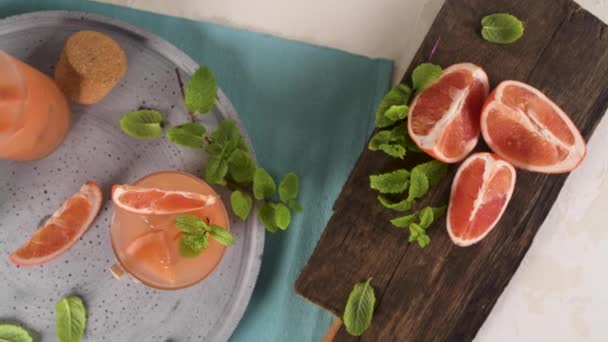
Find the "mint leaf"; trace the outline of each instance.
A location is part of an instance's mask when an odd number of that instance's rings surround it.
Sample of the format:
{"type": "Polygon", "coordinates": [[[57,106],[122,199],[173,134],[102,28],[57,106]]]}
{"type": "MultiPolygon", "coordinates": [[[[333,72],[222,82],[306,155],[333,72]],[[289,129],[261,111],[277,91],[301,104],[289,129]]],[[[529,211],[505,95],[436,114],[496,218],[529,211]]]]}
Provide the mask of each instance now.
{"type": "Polygon", "coordinates": [[[57,302],[55,306],[56,320],[56,332],[59,342],[80,342],[86,327],[86,309],[81,299],[75,296],[68,296],[57,302]]]}
{"type": "Polygon", "coordinates": [[[417,242],[418,244],[421,248],[425,248],[430,242],[431,241],[430,237],[426,234],[422,234],[417,238],[417,242]]]}
{"type": "Polygon", "coordinates": [[[209,184],[226,185],[225,177],[228,173],[228,161],[221,155],[212,155],[209,160],[206,167],[205,172],[205,179],[209,184]]]}
{"type": "Polygon", "coordinates": [[[217,88],[216,80],[211,70],[206,65],[197,69],[188,82],[185,88],[185,105],[189,112],[201,114],[209,112],[215,103],[217,88]]]}
{"type": "Polygon", "coordinates": [[[156,138],[162,134],[163,114],[158,111],[145,109],[147,110],[139,110],[130,112],[122,116],[119,122],[122,131],[133,138],[142,139],[152,139],[156,138]]]}
{"type": "Polygon", "coordinates": [[[230,175],[236,182],[243,184],[248,184],[253,181],[256,165],[255,161],[250,157],[249,153],[238,149],[236,149],[231,153],[228,163],[228,167],[230,175]]]}
{"type": "Polygon", "coordinates": [[[211,224],[208,231],[209,235],[219,243],[225,246],[229,246],[234,244],[234,238],[232,234],[226,229],[217,225],[213,224],[211,224]]]}
{"type": "Polygon", "coordinates": [[[412,201],[419,198],[423,197],[428,192],[429,188],[429,180],[425,174],[419,169],[414,168],[411,173],[409,191],[408,196],[408,200],[412,201]]]}
{"type": "Polygon", "coordinates": [[[360,336],[369,328],[373,316],[375,303],[376,299],[374,290],[370,283],[372,278],[370,278],[364,283],[357,283],[349,295],[344,311],[343,318],[343,322],[348,333],[354,336],[360,336]]]}
{"type": "Polygon", "coordinates": [[[241,220],[245,221],[249,215],[253,205],[252,199],[250,195],[237,190],[237,191],[232,192],[230,199],[231,203],[232,210],[241,220]]]}
{"type": "Polygon", "coordinates": [[[394,123],[400,120],[403,120],[408,115],[409,107],[406,105],[393,105],[383,114],[386,118],[394,123]]]}
{"type": "Polygon", "coordinates": [[[382,130],[378,132],[369,140],[368,146],[369,150],[376,151],[380,149],[378,148],[382,145],[388,144],[394,141],[392,137],[391,131],[387,130],[382,130]]]}
{"type": "Polygon", "coordinates": [[[202,234],[191,234],[183,233],[180,238],[179,252],[181,257],[195,257],[201,254],[208,247],[209,243],[206,232],[202,234]]]}
{"type": "Polygon", "coordinates": [[[483,17],[481,21],[482,28],[481,33],[482,37],[487,41],[499,44],[507,44],[515,42],[523,36],[524,32],[524,28],[523,24],[519,19],[512,15],[507,13],[495,13],[483,17]]]}
{"type": "Polygon", "coordinates": [[[213,143],[220,145],[223,148],[231,152],[240,145],[242,140],[238,126],[234,120],[228,119],[221,122],[217,128],[211,133],[210,137],[213,143]]]}
{"type": "Polygon", "coordinates": [[[301,205],[298,201],[291,199],[293,200],[288,200],[286,204],[292,210],[299,213],[304,211],[303,207],[301,205]]]}
{"type": "Polygon", "coordinates": [[[406,85],[402,84],[398,84],[389,91],[385,96],[378,107],[375,114],[375,121],[376,127],[380,128],[387,127],[393,124],[394,122],[386,117],[385,114],[390,107],[394,105],[407,105],[410,98],[412,92],[410,88],[406,85]]]}
{"type": "Polygon", "coordinates": [[[383,174],[370,176],[370,187],[382,193],[400,193],[404,191],[408,188],[409,182],[410,173],[405,169],[401,169],[395,171],[383,174]]]}
{"type": "Polygon", "coordinates": [[[434,212],[432,208],[428,206],[419,211],[419,220],[420,218],[419,224],[421,227],[425,229],[429,227],[433,222],[435,218],[434,217],[434,212]]]}
{"type": "MultiPolygon", "coordinates": [[[[205,247],[204,245],[199,249],[195,247],[192,247],[193,242],[189,241],[186,239],[180,237],[179,244],[179,255],[182,257],[188,258],[192,258],[200,255],[204,249],[205,247]]],[[[203,239],[205,238],[200,238],[203,239]]]]}
{"type": "Polygon", "coordinates": [[[179,145],[196,148],[202,148],[204,141],[205,127],[200,124],[196,123],[186,123],[181,125],[173,127],[167,131],[167,139],[173,143],[179,145]]]}
{"type": "Polygon", "coordinates": [[[395,227],[400,228],[405,228],[410,226],[417,219],[418,213],[416,212],[409,215],[403,216],[393,219],[390,221],[395,227]]]}
{"type": "Polygon", "coordinates": [[[258,215],[259,219],[262,224],[269,232],[274,233],[278,230],[278,228],[275,223],[275,217],[274,208],[270,203],[265,203],[259,208],[258,215]]]}
{"type": "Polygon", "coordinates": [[[412,169],[412,174],[416,169],[416,172],[419,172],[425,175],[428,179],[430,186],[433,186],[440,182],[447,174],[448,169],[448,165],[444,163],[440,162],[436,160],[434,160],[418,165],[412,169]]]}
{"type": "Polygon", "coordinates": [[[410,223],[409,227],[410,235],[409,242],[412,242],[417,240],[420,236],[425,234],[425,232],[423,228],[417,224],[415,223],[410,223]]]}
{"type": "Polygon", "coordinates": [[[174,223],[177,229],[185,233],[194,234],[203,234],[208,230],[208,225],[200,218],[194,215],[188,214],[184,214],[182,215],[176,215],[174,218],[174,223]]]}
{"type": "Polygon", "coordinates": [[[291,221],[291,215],[290,211],[288,207],[282,203],[278,203],[276,204],[272,204],[274,211],[274,223],[278,228],[282,230],[286,230],[289,225],[291,221]]]}
{"type": "Polygon", "coordinates": [[[255,170],[253,182],[253,187],[254,197],[259,200],[267,199],[273,196],[276,190],[276,184],[272,178],[265,169],[259,167],[255,170]]]}
{"type": "Polygon", "coordinates": [[[386,197],[382,195],[381,195],[377,197],[381,204],[385,207],[393,210],[402,212],[410,210],[412,205],[412,202],[406,199],[404,199],[398,202],[393,202],[386,197]]]}
{"type": "Polygon", "coordinates": [[[401,159],[403,159],[406,154],[406,149],[402,146],[395,144],[381,144],[378,149],[393,157],[401,159]]]}
{"type": "Polygon", "coordinates": [[[440,66],[430,63],[422,63],[416,67],[413,71],[412,76],[412,80],[414,89],[419,93],[427,87],[433,82],[441,76],[442,70],[440,66]]]}
{"type": "Polygon", "coordinates": [[[24,328],[20,326],[12,324],[6,323],[0,323],[0,341],[5,342],[33,342],[33,339],[29,332],[24,328]]]}
{"type": "Polygon", "coordinates": [[[279,185],[278,191],[281,201],[288,204],[288,201],[296,199],[298,195],[299,189],[299,180],[298,176],[294,173],[290,171],[283,179],[279,185]]]}

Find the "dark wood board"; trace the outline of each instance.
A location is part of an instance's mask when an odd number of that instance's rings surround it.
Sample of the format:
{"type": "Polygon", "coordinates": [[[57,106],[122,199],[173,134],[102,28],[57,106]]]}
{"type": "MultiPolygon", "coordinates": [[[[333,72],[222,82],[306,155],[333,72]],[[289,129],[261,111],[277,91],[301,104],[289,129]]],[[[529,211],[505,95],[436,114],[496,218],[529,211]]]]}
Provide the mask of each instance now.
{"type": "MultiPolygon", "coordinates": [[[[399,164],[383,154],[364,149],[334,206],[334,212],[312,256],[296,282],[297,293],[337,315],[341,314],[353,284],[372,277],[377,297],[376,311],[370,329],[361,337],[360,341],[467,341],[472,340],[516,270],[557,197],[567,175],[545,175],[519,171],[515,192],[505,214],[492,232],[481,243],[465,248],[454,246],[445,231],[445,219],[436,222],[429,230],[432,241],[424,250],[407,242],[408,232],[391,227],[388,219],[400,215],[382,207],[376,200],[377,193],[369,188],[369,175],[393,169],[399,164]]],[[[570,0],[446,0],[404,78],[408,81],[413,66],[426,61],[437,39],[441,39],[431,62],[444,66],[459,62],[472,62],[483,66],[489,76],[492,86],[505,79],[522,80],[540,89],[568,113],[587,141],[608,107],[608,26],[570,0]],[[509,12],[524,20],[526,28],[524,37],[512,45],[496,45],[483,41],[479,35],[481,17],[493,12],[509,12]]],[[[452,176],[456,169],[455,165],[450,168],[450,176],[434,188],[421,204],[447,204],[452,176]]],[[[341,328],[334,341],[356,341],[341,328]]],[[[479,150],[487,149],[480,143],[479,150]]]]}

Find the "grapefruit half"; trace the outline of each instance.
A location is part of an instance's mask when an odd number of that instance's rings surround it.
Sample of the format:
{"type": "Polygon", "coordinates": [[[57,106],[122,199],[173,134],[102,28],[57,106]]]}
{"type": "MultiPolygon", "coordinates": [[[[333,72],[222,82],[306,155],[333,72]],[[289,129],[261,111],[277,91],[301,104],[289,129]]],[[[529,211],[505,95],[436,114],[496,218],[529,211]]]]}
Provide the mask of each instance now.
{"type": "Polygon", "coordinates": [[[480,113],[484,102],[489,91],[489,85],[487,75],[481,67],[470,63],[461,63],[450,66],[443,71],[441,76],[415,97],[410,107],[408,118],[408,131],[411,138],[421,150],[441,161],[448,163],[454,163],[462,160],[471,152],[478,142],[480,130],[480,113]]]}
{"type": "Polygon", "coordinates": [[[483,239],[495,226],[504,212],[512,195],[515,186],[516,172],[513,166],[496,155],[491,153],[475,153],[465,160],[458,170],[453,181],[451,191],[447,215],[447,230],[452,241],[458,246],[469,246],[483,239]]]}

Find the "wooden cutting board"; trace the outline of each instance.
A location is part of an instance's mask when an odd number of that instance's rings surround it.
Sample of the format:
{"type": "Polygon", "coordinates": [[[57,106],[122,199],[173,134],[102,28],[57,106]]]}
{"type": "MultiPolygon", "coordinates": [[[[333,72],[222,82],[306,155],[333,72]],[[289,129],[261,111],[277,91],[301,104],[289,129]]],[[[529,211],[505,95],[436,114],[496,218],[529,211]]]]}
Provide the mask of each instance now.
{"type": "MultiPolygon", "coordinates": [[[[397,168],[399,163],[379,152],[372,152],[364,149],[334,206],[334,212],[312,256],[296,283],[296,292],[340,317],[353,284],[372,277],[377,297],[376,311],[370,329],[361,337],[360,341],[467,341],[472,340],[516,270],[557,197],[568,175],[547,175],[518,171],[516,190],[505,214],[492,232],[479,244],[466,248],[454,246],[445,231],[445,219],[436,222],[429,230],[432,241],[424,250],[407,242],[408,232],[391,227],[389,219],[399,214],[383,208],[376,200],[377,193],[369,189],[369,175],[397,168]]],[[[404,78],[409,80],[412,67],[426,61],[436,41],[441,40],[431,62],[445,67],[458,62],[472,62],[484,67],[493,86],[505,79],[522,80],[540,89],[567,112],[587,140],[602,117],[608,104],[608,26],[570,0],[446,0],[404,78]],[[524,37],[511,45],[497,45],[486,42],[480,38],[480,21],[483,16],[495,12],[509,12],[524,20],[526,29],[524,37]]],[[[450,184],[457,165],[453,165],[449,176],[432,191],[421,204],[447,205],[450,184]]],[[[340,329],[335,341],[355,340],[340,329]]]]}

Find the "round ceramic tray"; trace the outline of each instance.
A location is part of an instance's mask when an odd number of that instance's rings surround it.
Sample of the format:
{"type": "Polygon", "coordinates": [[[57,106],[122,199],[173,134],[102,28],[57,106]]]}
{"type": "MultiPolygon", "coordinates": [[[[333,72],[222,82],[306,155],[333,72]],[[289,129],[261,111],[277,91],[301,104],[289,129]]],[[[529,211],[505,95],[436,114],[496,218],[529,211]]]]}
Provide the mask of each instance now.
{"type": "MultiPolygon", "coordinates": [[[[0,310],[0,320],[19,321],[41,336],[41,341],[54,340],[54,303],[65,295],[74,294],[82,296],[88,308],[87,341],[227,341],[242,316],[249,301],[259,271],[264,242],[264,231],[253,214],[245,224],[232,217],[231,224],[237,243],[228,249],[220,265],[209,278],[191,288],[175,291],[155,290],[127,279],[115,280],[107,269],[116,261],[110,243],[109,228],[112,206],[108,198],[111,184],[129,183],[151,172],[174,168],[200,176],[206,162],[205,152],[175,146],[161,138],[150,141],[135,140],[123,134],[117,124],[122,114],[140,107],[155,108],[166,114],[167,126],[187,122],[187,117],[175,72],[178,68],[186,80],[198,65],[184,53],[161,38],[114,19],[92,14],[60,11],[31,13],[7,18],[0,21],[0,48],[34,66],[47,74],[51,74],[65,40],[71,33],[85,29],[103,32],[116,40],[126,51],[129,67],[126,77],[105,99],[93,106],[73,105],[72,127],[63,145],[46,159],[32,162],[0,161],[0,310]],[[80,241],[62,256],[43,266],[17,268],[5,258],[31,235],[40,223],[87,180],[96,180],[104,190],[105,201],[101,214],[80,241]]],[[[240,123],[238,115],[224,93],[219,89],[216,107],[201,120],[211,130],[223,119],[230,118],[240,123]]],[[[226,203],[227,194],[218,189],[226,203]]]]}

